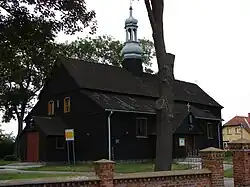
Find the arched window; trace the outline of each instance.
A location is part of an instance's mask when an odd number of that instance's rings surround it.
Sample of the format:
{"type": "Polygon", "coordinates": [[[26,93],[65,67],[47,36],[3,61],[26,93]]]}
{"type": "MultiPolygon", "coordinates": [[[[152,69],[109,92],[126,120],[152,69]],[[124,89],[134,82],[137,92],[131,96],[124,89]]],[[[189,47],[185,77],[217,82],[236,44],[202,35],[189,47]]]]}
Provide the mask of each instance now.
{"type": "Polygon", "coordinates": [[[64,100],[64,113],[70,112],[70,97],[65,97],[64,100]]]}
{"type": "Polygon", "coordinates": [[[54,115],[54,101],[52,100],[48,102],[48,115],[54,115]]]}

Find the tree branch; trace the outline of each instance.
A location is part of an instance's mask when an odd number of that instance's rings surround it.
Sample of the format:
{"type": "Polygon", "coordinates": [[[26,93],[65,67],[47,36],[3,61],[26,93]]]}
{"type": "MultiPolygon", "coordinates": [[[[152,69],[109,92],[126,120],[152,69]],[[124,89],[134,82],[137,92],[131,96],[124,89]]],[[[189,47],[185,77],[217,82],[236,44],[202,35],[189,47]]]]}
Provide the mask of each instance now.
{"type": "Polygon", "coordinates": [[[164,5],[164,1],[163,0],[159,0],[155,1],[156,0],[151,0],[152,8],[153,15],[156,23],[159,24],[157,23],[162,22],[163,16],[164,5]]]}
{"type": "Polygon", "coordinates": [[[20,112],[19,114],[16,104],[15,106],[14,104],[13,109],[16,114],[18,121],[20,118],[20,112]]]}
{"type": "Polygon", "coordinates": [[[156,23],[154,18],[153,11],[151,7],[150,2],[149,0],[145,0],[146,10],[147,8],[148,15],[152,29],[153,33],[156,31],[156,23]]]}
{"type": "Polygon", "coordinates": [[[9,14],[14,17],[16,16],[12,15],[14,14],[10,12],[10,8],[9,10],[6,6],[4,8],[4,5],[7,5],[2,3],[0,4],[0,8],[1,8],[7,12],[9,14]]]}

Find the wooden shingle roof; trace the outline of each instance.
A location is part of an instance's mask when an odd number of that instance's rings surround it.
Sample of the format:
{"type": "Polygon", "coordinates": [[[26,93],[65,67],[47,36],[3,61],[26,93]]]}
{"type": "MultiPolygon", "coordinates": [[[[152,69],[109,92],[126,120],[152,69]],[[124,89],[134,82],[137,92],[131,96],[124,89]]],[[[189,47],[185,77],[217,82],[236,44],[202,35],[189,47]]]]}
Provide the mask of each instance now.
{"type": "MultiPolygon", "coordinates": [[[[85,62],[85,61],[73,59],[60,59],[63,65],[79,86],[79,87],[92,90],[106,91],[121,94],[133,95],[151,97],[156,98],[159,96],[158,92],[157,83],[157,79],[156,75],[149,74],[145,73],[139,77],[134,75],[123,68],[113,66],[105,64],[85,62]]],[[[205,92],[196,84],[182,81],[176,79],[173,86],[175,100],[184,101],[195,103],[222,108],[224,108],[205,92]]]]}

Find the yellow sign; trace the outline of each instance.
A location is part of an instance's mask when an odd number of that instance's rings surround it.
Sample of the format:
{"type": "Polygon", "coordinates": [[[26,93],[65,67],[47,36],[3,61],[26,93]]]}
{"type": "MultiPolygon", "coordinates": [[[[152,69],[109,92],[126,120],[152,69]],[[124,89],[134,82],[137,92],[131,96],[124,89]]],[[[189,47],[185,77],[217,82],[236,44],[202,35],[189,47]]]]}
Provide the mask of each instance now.
{"type": "Polygon", "coordinates": [[[74,129],[65,129],[65,137],[66,141],[74,141],[74,129]]]}

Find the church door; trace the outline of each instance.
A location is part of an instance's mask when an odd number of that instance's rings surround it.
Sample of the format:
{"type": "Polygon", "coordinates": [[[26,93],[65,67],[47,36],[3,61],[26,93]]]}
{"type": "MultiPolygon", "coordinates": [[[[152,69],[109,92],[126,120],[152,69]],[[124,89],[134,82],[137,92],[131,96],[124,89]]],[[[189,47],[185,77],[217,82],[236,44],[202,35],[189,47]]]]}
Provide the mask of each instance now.
{"type": "Polygon", "coordinates": [[[39,133],[37,132],[28,132],[27,135],[27,162],[38,162],[39,160],[39,133]]]}
{"type": "Polygon", "coordinates": [[[186,139],[186,155],[190,154],[194,154],[193,153],[195,149],[195,143],[194,139],[195,141],[195,136],[187,136],[186,139]]]}

